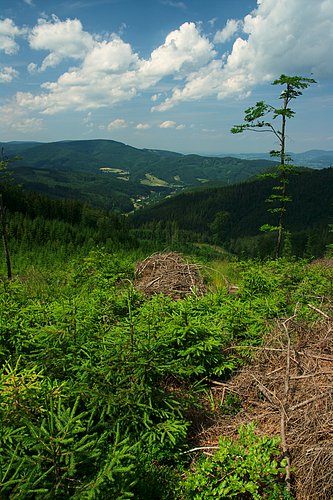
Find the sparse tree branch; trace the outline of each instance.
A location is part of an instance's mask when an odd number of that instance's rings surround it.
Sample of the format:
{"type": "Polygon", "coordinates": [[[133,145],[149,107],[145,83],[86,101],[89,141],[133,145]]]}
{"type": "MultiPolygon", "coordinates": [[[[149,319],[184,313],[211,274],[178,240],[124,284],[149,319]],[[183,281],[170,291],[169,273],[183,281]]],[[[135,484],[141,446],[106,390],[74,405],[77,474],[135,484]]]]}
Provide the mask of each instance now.
{"type": "Polygon", "coordinates": [[[279,97],[283,102],[282,107],[275,107],[262,101],[257,102],[256,105],[245,110],[244,123],[231,128],[231,133],[242,133],[248,130],[260,132],[271,132],[277,137],[280,147],[277,155],[275,150],[271,156],[279,156],[280,160],[280,164],[277,168],[278,176],[278,185],[281,189],[281,192],[273,197],[268,198],[268,200],[277,204],[274,210],[270,209],[269,211],[276,214],[278,220],[276,225],[266,224],[262,225],[260,229],[263,231],[276,231],[277,235],[275,254],[276,258],[280,257],[282,248],[283,238],[285,231],[285,223],[286,203],[290,202],[291,198],[286,195],[288,181],[287,177],[292,171],[289,164],[290,158],[286,151],[286,129],[287,119],[294,118],[295,112],[289,106],[290,102],[302,94],[302,90],[307,88],[310,84],[316,83],[315,79],[296,76],[287,76],[282,74],[279,79],[274,80],[271,84],[285,86],[279,97]],[[260,120],[270,114],[273,120],[281,118],[281,129],[276,128],[270,121],[260,120]]]}

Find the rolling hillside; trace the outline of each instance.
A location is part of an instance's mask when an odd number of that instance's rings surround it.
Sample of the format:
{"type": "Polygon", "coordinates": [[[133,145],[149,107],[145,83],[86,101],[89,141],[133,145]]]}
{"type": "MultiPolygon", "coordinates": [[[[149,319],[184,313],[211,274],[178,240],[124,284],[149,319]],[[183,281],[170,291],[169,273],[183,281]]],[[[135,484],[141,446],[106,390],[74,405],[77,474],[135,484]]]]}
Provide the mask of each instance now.
{"type": "Polygon", "coordinates": [[[90,140],[88,141],[71,141],[48,143],[11,143],[3,144],[5,154],[10,157],[19,156],[20,160],[11,163],[16,181],[21,183],[26,189],[39,191],[54,197],[73,197],[104,208],[130,211],[136,206],[144,205],[160,196],[165,196],[170,193],[188,187],[200,186],[207,182],[217,181],[229,184],[245,180],[267,169],[275,163],[267,159],[247,160],[230,157],[205,157],[197,155],[185,155],[167,151],[139,149],[112,140],[90,140]]]}

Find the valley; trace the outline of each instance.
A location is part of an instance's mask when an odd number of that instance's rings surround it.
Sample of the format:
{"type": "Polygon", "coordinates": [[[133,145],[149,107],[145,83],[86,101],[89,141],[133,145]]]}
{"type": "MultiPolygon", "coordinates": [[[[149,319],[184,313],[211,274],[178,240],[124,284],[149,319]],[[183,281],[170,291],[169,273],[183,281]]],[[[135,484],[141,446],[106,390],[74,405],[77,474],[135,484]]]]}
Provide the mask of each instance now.
{"type": "Polygon", "coordinates": [[[62,197],[61,193],[65,192],[72,197],[83,200],[101,208],[118,210],[124,212],[128,212],[141,205],[139,199],[144,199],[146,204],[157,196],[163,197],[173,192],[211,182],[221,182],[229,184],[245,180],[274,165],[272,161],[263,159],[255,160],[245,160],[229,157],[202,157],[198,155],[183,155],[178,153],[134,148],[125,144],[106,140],[94,140],[90,141],[73,141],[41,144],[31,143],[13,143],[3,144],[4,153],[10,158],[20,158],[10,163],[16,180],[27,189],[41,191],[55,198],[62,197]]]}

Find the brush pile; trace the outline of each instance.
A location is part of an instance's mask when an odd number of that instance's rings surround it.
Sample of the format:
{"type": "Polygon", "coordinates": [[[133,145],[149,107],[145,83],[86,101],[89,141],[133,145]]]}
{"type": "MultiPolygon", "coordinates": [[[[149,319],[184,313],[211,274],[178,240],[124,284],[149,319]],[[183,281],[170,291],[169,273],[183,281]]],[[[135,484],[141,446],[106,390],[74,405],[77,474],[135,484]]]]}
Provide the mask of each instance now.
{"type": "Polygon", "coordinates": [[[201,295],[205,293],[206,289],[202,278],[199,271],[200,269],[198,265],[188,263],[178,253],[173,252],[169,253],[162,253],[154,254],[138,264],[135,273],[135,287],[140,290],[147,296],[161,293],[170,297],[176,300],[181,299],[188,295],[201,295]]]}
{"type": "Polygon", "coordinates": [[[253,362],[227,383],[213,382],[212,389],[217,406],[221,409],[215,423],[209,428],[202,430],[196,444],[201,446],[217,444],[219,435],[236,436],[239,426],[254,421],[260,434],[280,435],[283,454],[287,457],[286,480],[298,500],[332,500],[333,494],[333,320],[325,313],[314,308],[321,317],[310,328],[294,317],[279,322],[265,343],[264,347],[252,348],[255,353],[253,362]],[[224,403],[230,397],[239,399],[241,409],[236,416],[226,415],[223,409],[224,403]]]}

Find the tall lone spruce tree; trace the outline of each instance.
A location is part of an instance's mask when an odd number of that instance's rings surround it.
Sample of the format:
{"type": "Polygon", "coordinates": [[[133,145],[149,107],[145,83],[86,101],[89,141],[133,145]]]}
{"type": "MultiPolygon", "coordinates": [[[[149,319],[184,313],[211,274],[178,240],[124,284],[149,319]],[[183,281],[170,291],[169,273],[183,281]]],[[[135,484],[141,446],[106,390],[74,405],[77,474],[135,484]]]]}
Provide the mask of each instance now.
{"type": "Polygon", "coordinates": [[[256,105],[245,110],[244,123],[231,128],[232,134],[241,133],[247,130],[252,130],[260,132],[270,132],[274,134],[278,140],[279,149],[270,151],[271,158],[279,158],[279,164],[274,173],[268,175],[277,179],[277,183],[273,188],[273,192],[266,201],[276,205],[268,210],[268,211],[277,215],[277,224],[274,226],[266,224],[260,228],[263,231],[275,231],[277,235],[275,250],[275,257],[279,258],[281,254],[283,237],[285,230],[285,216],[287,203],[291,201],[291,197],[287,195],[287,188],[289,181],[289,176],[293,170],[290,157],[286,151],[286,129],[287,119],[293,118],[295,113],[289,106],[291,101],[301,95],[303,90],[310,86],[313,83],[317,83],[314,79],[297,76],[287,76],[282,74],[279,79],[272,82],[272,85],[282,85],[284,88],[279,97],[282,101],[282,106],[277,108],[262,101],[257,102],[256,105]],[[280,118],[280,128],[274,124],[274,120],[280,118]],[[271,116],[273,121],[267,121],[266,116],[271,116]]]}

